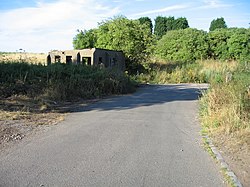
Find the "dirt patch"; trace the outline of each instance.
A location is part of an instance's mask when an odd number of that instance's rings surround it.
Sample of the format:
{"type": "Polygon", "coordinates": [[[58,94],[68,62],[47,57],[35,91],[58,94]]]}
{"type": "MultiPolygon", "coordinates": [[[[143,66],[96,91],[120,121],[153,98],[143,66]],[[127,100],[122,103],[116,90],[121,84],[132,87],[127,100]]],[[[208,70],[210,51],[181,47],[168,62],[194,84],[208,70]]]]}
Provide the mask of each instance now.
{"type": "Polygon", "coordinates": [[[250,132],[244,132],[244,134],[243,134],[239,132],[237,134],[231,135],[226,135],[223,133],[216,133],[212,138],[215,145],[219,150],[224,159],[229,166],[232,171],[234,171],[234,172],[239,179],[243,186],[250,186],[250,132]],[[245,137],[243,141],[242,137],[245,137]]]}
{"type": "Polygon", "coordinates": [[[17,142],[37,131],[46,128],[46,127],[55,125],[62,121],[69,112],[78,111],[80,110],[88,104],[98,101],[97,99],[87,101],[83,100],[75,102],[57,102],[49,100],[39,99],[35,99],[29,98],[25,96],[12,96],[12,97],[0,99],[0,149],[7,147],[13,143],[17,142]]]}
{"type": "MultiPolygon", "coordinates": [[[[54,125],[63,120],[66,114],[60,113],[51,113],[53,112],[45,113],[41,113],[37,114],[31,113],[25,113],[25,115],[19,114],[18,113],[18,118],[14,117],[17,116],[16,112],[8,112],[8,116],[11,116],[15,118],[9,119],[0,120],[0,149],[2,149],[10,145],[10,143],[13,143],[21,140],[32,133],[39,128],[50,126],[54,125]]],[[[0,111],[0,115],[6,114],[6,112],[0,111]]]]}

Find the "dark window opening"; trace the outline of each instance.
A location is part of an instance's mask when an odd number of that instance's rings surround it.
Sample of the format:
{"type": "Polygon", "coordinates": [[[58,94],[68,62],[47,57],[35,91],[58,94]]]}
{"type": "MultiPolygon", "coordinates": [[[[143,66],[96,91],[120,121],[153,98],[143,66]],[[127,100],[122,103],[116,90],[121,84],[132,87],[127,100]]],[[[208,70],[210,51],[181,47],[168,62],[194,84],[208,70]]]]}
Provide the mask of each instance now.
{"type": "Polygon", "coordinates": [[[66,56],[66,64],[72,64],[72,56],[66,56]]]}
{"type": "Polygon", "coordinates": [[[82,57],[82,61],[84,65],[89,65],[90,67],[91,63],[91,57],[82,57]]]}
{"type": "Polygon", "coordinates": [[[113,58],[112,61],[112,66],[111,64],[112,67],[117,65],[117,61],[116,58],[113,58]]]}
{"type": "Polygon", "coordinates": [[[98,64],[102,64],[103,62],[102,61],[102,57],[99,57],[99,59],[98,64]]]}
{"type": "Polygon", "coordinates": [[[61,61],[61,56],[57,55],[55,57],[55,63],[60,63],[61,61]]]}
{"type": "Polygon", "coordinates": [[[110,60],[109,55],[107,52],[105,55],[105,60],[104,64],[106,68],[109,67],[110,63],[109,65],[110,61],[109,63],[110,60]]]}

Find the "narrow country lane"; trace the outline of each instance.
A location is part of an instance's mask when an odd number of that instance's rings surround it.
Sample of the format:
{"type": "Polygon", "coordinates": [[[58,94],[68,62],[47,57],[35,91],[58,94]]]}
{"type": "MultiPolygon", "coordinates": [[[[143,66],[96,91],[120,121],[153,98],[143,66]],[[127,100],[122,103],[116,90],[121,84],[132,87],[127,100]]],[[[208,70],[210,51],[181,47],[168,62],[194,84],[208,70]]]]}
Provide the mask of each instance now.
{"type": "Polygon", "coordinates": [[[151,187],[155,186],[164,187],[197,186],[217,187],[224,186],[219,170],[212,159],[202,147],[198,117],[198,99],[199,89],[206,85],[184,84],[175,85],[153,85],[141,87],[135,94],[114,97],[92,104],[78,112],[72,113],[61,123],[51,128],[46,132],[42,132],[25,140],[13,147],[6,153],[0,153],[0,187],[27,186],[72,186],[103,187],[108,186],[117,187],[121,186],[128,187],[151,187]]]}

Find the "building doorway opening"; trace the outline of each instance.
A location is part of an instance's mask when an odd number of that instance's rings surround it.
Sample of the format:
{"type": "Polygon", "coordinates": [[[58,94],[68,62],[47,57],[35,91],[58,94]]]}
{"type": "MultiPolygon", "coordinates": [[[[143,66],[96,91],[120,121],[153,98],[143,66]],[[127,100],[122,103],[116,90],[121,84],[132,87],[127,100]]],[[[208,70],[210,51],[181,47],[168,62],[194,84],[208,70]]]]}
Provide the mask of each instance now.
{"type": "Polygon", "coordinates": [[[108,53],[106,51],[105,56],[105,63],[104,64],[106,68],[110,66],[110,57],[108,53]]]}
{"type": "Polygon", "coordinates": [[[77,64],[81,64],[80,63],[81,58],[80,53],[77,53],[77,64]]]}
{"type": "Polygon", "coordinates": [[[72,56],[66,56],[66,64],[72,64],[72,56]]]}
{"type": "Polygon", "coordinates": [[[49,54],[47,57],[47,65],[50,65],[51,63],[51,56],[49,54]]]}

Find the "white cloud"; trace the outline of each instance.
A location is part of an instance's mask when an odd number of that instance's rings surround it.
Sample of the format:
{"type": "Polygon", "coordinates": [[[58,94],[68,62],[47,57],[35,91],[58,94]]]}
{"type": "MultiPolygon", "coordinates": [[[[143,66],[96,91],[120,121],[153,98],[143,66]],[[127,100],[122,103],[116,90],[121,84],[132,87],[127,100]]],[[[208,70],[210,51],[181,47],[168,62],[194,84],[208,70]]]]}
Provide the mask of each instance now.
{"type": "Polygon", "coordinates": [[[147,15],[162,13],[170,12],[172,11],[184,9],[188,7],[188,5],[180,4],[181,5],[176,5],[170,6],[160,9],[151,10],[143,12],[138,13],[131,15],[131,17],[135,17],[147,15]]]}
{"type": "Polygon", "coordinates": [[[223,3],[219,0],[203,0],[204,5],[199,8],[219,8],[230,7],[233,5],[229,4],[223,3]]]}
{"type": "Polygon", "coordinates": [[[72,48],[72,41],[77,29],[89,29],[97,26],[97,23],[119,13],[120,12],[119,8],[105,6],[97,2],[97,0],[57,0],[56,2],[50,3],[37,2],[37,7],[15,9],[0,13],[1,32],[0,39],[0,51],[14,51],[17,49],[22,48],[27,51],[40,52],[46,52],[52,49],[68,49],[72,48]]]}

